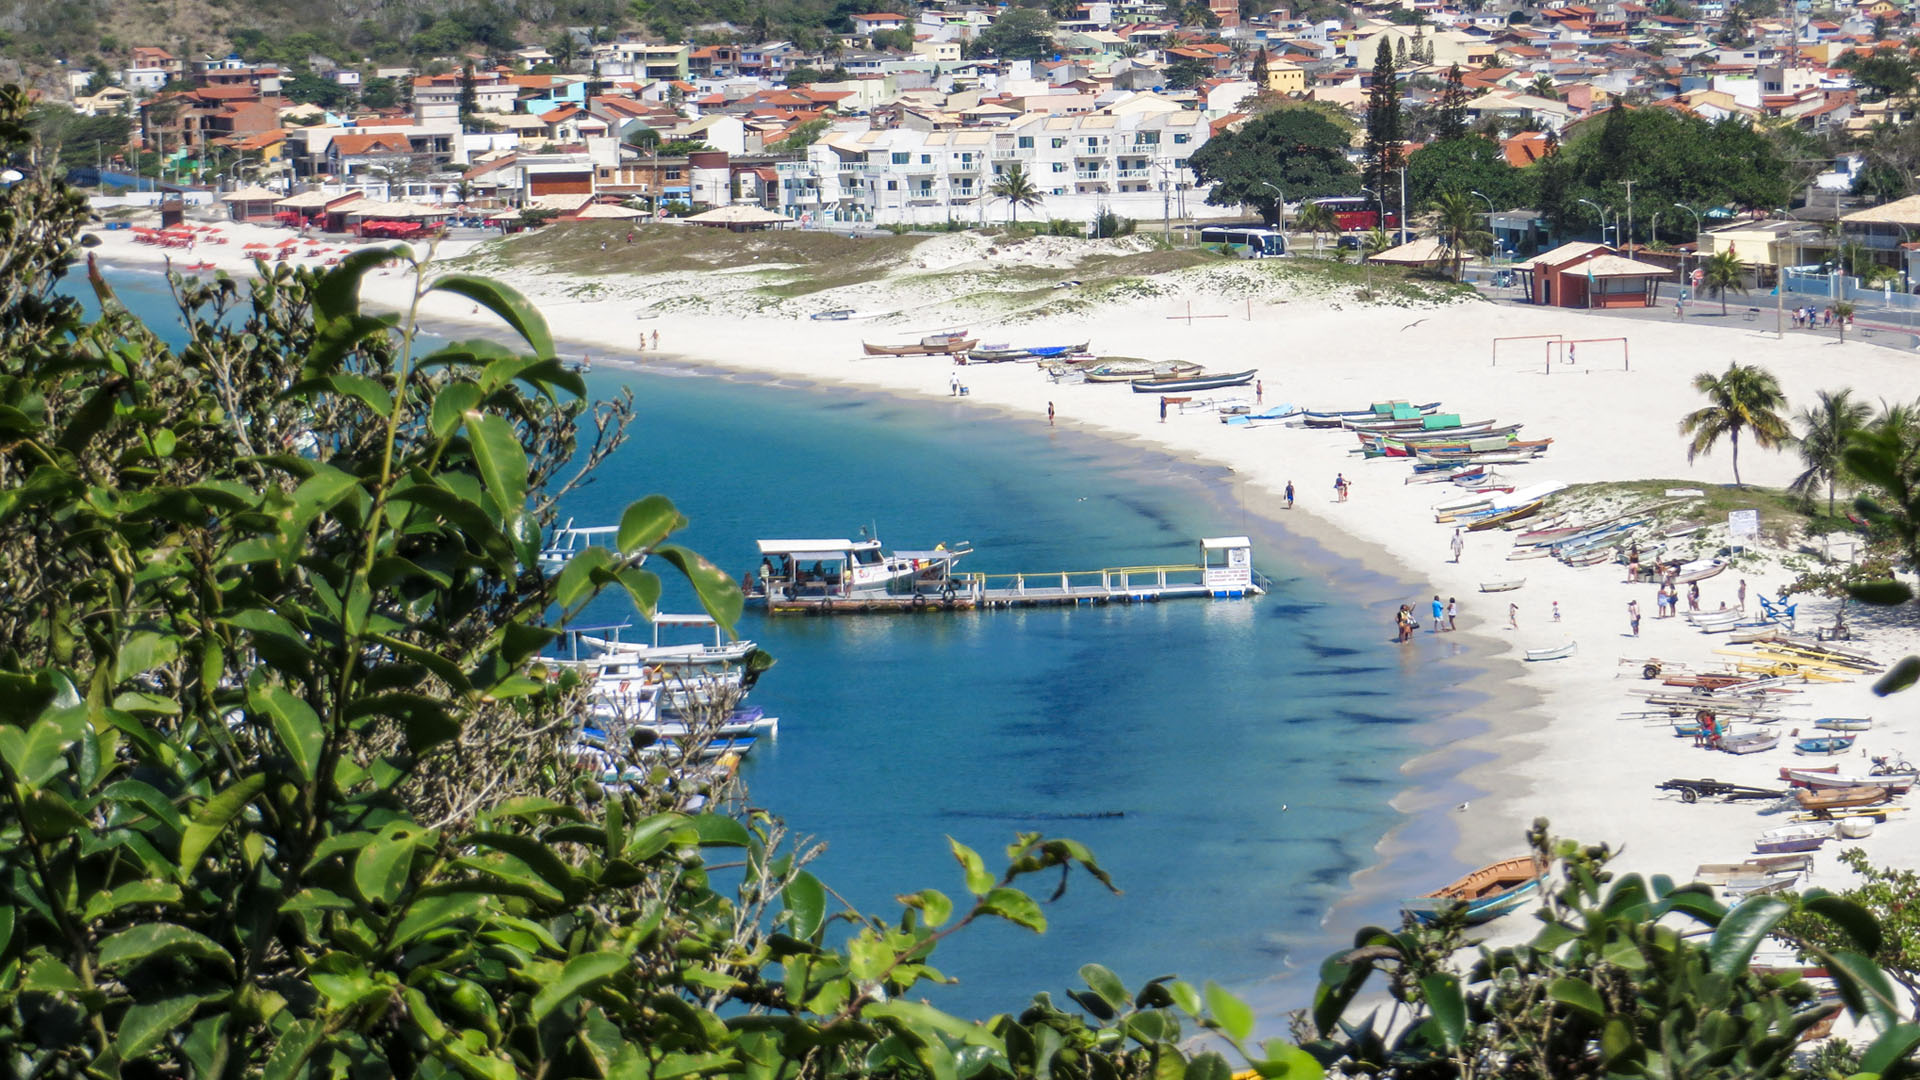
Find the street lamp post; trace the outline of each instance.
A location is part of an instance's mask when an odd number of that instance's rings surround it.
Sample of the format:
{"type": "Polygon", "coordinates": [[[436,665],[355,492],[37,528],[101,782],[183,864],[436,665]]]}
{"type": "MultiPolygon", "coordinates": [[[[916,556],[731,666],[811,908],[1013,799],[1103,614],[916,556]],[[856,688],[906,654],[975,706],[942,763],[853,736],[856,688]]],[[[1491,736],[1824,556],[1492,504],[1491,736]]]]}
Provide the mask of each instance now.
{"type": "MultiPolygon", "coordinates": [[[[1776,330],[1777,338],[1784,339],[1784,300],[1787,266],[1777,246],[1781,240],[1776,239],[1774,255],[1776,260],[1776,330]]],[[[1792,220],[1788,211],[1783,208],[1774,208],[1774,212],[1779,214],[1783,219],[1792,220]]]]}
{"type": "Polygon", "coordinates": [[[1582,198],[1575,200],[1580,204],[1593,208],[1600,226],[1603,244],[1605,239],[1607,213],[1603,208],[1591,200],[1582,198]]]}
{"type": "MultiPolygon", "coordinates": [[[[1676,202],[1672,205],[1676,208],[1686,211],[1693,216],[1696,226],[1694,257],[1698,257],[1699,238],[1702,228],[1700,214],[1688,205],[1676,202]]],[[[1688,273],[1687,256],[1683,252],[1682,267],[1683,276],[1682,287],[1683,298],[1691,285],[1691,279],[1688,273]]]]}
{"type": "Polygon", "coordinates": [[[1493,217],[1495,213],[1495,206],[1491,198],[1476,190],[1472,190],[1469,194],[1485,201],[1489,208],[1489,233],[1494,236],[1494,253],[1492,259],[1494,268],[1497,270],[1500,245],[1494,226],[1493,217]]]}
{"type": "Polygon", "coordinates": [[[1278,229],[1284,242],[1285,234],[1285,198],[1284,191],[1276,185],[1262,179],[1261,184],[1275,192],[1278,197],[1277,207],[1278,229]]]}
{"type": "MultiPolygon", "coordinates": [[[[1368,301],[1372,299],[1371,276],[1371,262],[1363,243],[1359,250],[1366,277],[1366,293],[1368,301]]],[[[1380,213],[1384,219],[1384,204],[1380,199],[1379,194],[1371,189],[1363,186],[1362,191],[1374,196],[1380,207],[1380,213]]]]}

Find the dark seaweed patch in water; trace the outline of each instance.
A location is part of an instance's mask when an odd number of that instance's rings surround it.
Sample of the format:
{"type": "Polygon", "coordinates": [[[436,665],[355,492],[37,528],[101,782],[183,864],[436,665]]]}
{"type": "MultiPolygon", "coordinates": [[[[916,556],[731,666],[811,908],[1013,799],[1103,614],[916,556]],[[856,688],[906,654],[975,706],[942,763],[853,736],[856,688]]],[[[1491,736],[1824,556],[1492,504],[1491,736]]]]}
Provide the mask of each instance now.
{"type": "Polygon", "coordinates": [[[823,411],[841,411],[865,408],[870,403],[857,398],[838,400],[818,403],[814,406],[823,411]]]}
{"type": "Polygon", "coordinates": [[[1306,616],[1326,605],[1292,602],[1269,599],[1262,602],[1262,606],[1269,617],[1294,618],[1306,616]]]}
{"type": "Polygon", "coordinates": [[[1342,775],[1339,783],[1360,786],[1377,786],[1386,785],[1387,781],[1385,777],[1355,775],[1342,775]]]}
{"type": "MultiPolygon", "coordinates": [[[[1335,715],[1358,723],[1369,724],[1403,725],[1413,723],[1415,718],[1408,716],[1393,716],[1363,712],[1342,708],[1333,709],[1335,715]]],[[[1357,694],[1364,695],[1367,691],[1356,691],[1357,694]]]]}
{"type": "Polygon", "coordinates": [[[1113,810],[1070,812],[1064,811],[1053,812],[1039,811],[1027,812],[943,809],[941,813],[944,817],[995,820],[1030,821],[1104,820],[1125,818],[1127,813],[1123,810],[1113,810]]]}
{"type": "Polygon", "coordinates": [[[1328,666],[1288,672],[1288,678],[1342,676],[1363,676],[1389,671],[1385,666],[1328,666]]]}
{"type": "Polygon", "coordinates": [[[1178,527],[1171,517],[1159,507],[1120,495],[1115,501],[1139,517],[1151,522],[1162,532],[1175,532],[1178,527]]]}
{"type": "Polygon", "coordinates": [[[1358,648],[1323,644],[1312,638],[1300,638],[1299,644],[1319,659],[1330,659],[1348,656],[1357,655],[1362,651],[1358,648]]]}

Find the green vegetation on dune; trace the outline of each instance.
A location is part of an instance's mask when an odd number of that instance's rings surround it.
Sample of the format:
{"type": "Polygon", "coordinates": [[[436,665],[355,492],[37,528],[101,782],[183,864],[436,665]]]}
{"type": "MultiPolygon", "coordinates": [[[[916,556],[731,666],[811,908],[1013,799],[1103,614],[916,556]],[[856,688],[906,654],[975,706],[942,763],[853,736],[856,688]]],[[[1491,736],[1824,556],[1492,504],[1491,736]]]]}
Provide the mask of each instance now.
{"type": "Polygon", "coordinates": [[[750,268],[760,264],[835,275],[878,274],[899,266],[927,237],[882,235],[853,238],[837,233],[786,230],[743,233],[688,226],[580,222],[548,227],[496,241],[455,263],[495,270],[533,270],[594,276],[685,273],[750,268]]]}

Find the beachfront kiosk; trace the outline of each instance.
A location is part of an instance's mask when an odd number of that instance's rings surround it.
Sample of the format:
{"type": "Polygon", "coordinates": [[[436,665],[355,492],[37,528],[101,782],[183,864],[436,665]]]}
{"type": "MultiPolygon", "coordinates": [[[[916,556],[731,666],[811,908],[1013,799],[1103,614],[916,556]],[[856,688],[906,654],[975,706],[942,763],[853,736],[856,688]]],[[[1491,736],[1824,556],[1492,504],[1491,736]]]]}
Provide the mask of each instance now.
{"type": "Polygon", "coordinates": [[[1204,538],[1200,541],[1203,583],[1214,599],[1241,598],[1259,595],[1262,590],[1254,583],[1250,538],[1243,536],[1204,538]]]}

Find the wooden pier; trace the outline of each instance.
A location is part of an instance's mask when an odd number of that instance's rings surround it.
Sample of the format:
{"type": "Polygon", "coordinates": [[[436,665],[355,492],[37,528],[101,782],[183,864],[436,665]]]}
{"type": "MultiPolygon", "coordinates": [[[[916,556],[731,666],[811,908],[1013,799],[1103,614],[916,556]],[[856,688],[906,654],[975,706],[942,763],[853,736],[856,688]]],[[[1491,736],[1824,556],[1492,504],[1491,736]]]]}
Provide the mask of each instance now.
{"type": "Polygon", "coordinates": [[[1244,536],[1202,539],[1200,563],[1123,567],[1085,571],[1001,574],[955,573],[940,583],[917,583],[906,589],[792,591],[776,588],[771,595],[753,596],[771,612],[826,615],[908,613],[1148,603],[1174,599],[1237,599],[1261,595],[1265,590],[1252,567],[1249,541],[1244,536]]]}

